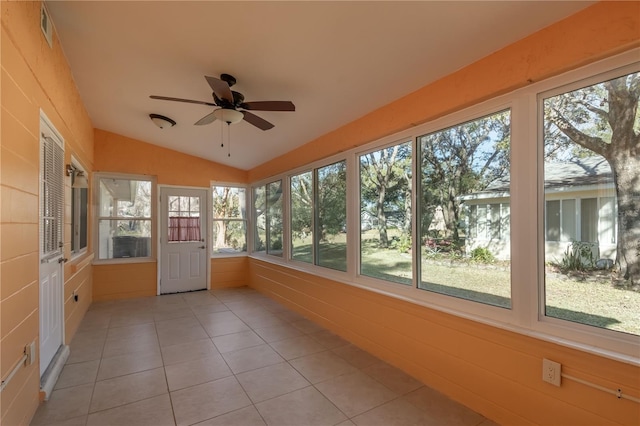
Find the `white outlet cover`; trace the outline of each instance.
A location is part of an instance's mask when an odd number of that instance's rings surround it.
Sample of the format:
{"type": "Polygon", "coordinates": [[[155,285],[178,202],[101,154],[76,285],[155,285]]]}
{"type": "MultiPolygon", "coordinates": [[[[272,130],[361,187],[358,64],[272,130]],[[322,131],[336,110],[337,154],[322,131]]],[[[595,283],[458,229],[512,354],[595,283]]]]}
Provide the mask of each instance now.
{"type": "Polygon", "coordinates": [[[557,362],[547,359],[543,359],[542,372],[542,377],[543,381],[547,382],[556,386],[561,386],[561,364],[557,362]]]}

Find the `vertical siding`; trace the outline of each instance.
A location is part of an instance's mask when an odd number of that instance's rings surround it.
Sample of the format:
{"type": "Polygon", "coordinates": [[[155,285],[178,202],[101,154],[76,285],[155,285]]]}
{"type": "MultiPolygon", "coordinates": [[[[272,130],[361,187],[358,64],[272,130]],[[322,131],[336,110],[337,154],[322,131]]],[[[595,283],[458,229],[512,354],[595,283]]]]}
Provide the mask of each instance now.
{"type": "MultiPolygon", "coordinates": [[[[93,133],[91,123],[77,92],[66,60],[55,37],[53,49],[49,48],[39,29],[40,2],[2,2],[0,6],[2,28],[0,38],[1,65],[0,130],[0,319],[0,373],[3,379],[22,356],[25,344],[39,340],[39,239],[38,235],[39,157],[39,125],[41,109],[46,113],[65,140],[65,163],[69,163],[72,155],[81,160],[90,173],[93,160],[93,133]]],[[[35,359],[33,364],[19,370],[5,390],[1,393],[0,424],[28,424],[37,407],[39,399],[39,360],[35,359]]],[[[81,257],[65,267],[65,296],[75,289],[85,293],[85,300],[72,306],[65,306],[66,341],[70,340],[89,304],[91,283],[91,263],[84,263],[85,272],[73,276],[69,271],[83,261],[81,257]]],[[[70,258],[70,181],[65,178],[65,257],[70,258]]],[[[83,258],[91,257],[90,250],[83,258]]]]}

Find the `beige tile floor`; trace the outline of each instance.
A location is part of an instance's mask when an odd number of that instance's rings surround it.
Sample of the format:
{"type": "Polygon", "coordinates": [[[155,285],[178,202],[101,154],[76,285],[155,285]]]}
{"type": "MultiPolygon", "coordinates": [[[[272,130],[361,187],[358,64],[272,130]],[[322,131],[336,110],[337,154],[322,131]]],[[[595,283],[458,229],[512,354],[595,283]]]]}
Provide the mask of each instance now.
{"type": "Polygon", "coordinates": [[[493,422],[423,385],[411,377],[252,289],[241,288],[96,303],[92,304],[71,344],[71,354],[48,401],[39,406],[31,425],[204,425],[275,425],[279,426],[336,425],[435,425],[494,426],[493,422]]]}

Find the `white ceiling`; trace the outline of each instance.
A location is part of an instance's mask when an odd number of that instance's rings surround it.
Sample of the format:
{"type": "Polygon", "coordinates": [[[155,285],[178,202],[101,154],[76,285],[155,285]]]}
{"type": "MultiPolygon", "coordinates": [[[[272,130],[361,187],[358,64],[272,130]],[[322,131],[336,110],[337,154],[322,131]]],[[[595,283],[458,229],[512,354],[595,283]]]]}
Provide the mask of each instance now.
{"type": "Polygon", "coordinates": [[[594,3],[577,1],[418,1],[260,2],[176,1],[172,2],[90,1],[46,1],[81,96],[95,127],[242,169],[247,170],[308,142],[594,3]],[[195,122],[214,109],[207,106],[149,99],[150,94],[212,102],[211,90],[203,75],[218,77],[222,73],[232,74],[238,81],[233,89],[243,93],[247,101],[270,100],[291,100],[296,106],[296,112],[254,112],[276,125],[272,130],[262,131],[245,122],[231,125],[231,158],[220,145],[222,125],[220,121],[204,126],[193,126],[195,122]],[[151,113],[161,114],[176,120],[177,126],[161,131],[147,116],[151,113]]]}

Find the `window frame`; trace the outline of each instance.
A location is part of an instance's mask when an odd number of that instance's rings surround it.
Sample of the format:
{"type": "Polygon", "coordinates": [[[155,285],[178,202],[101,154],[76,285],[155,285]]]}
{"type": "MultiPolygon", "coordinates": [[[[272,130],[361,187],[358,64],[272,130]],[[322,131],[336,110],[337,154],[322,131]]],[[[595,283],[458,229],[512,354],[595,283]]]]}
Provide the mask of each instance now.
{"type": "MultiPolygon", "coordinates": [[[[623,53],[541,81],[525,85],[518,89],[399,132],[360,145],[329,157],[306,164],[251,184],[253,186],[280,178],[295,175],[343,160],[347,162],[347,273],[291,260],[288,253],[281,259],[252,251],[249,256],[262,260],[426,307],[480,323],[606,357],[640,365],[637,336],[625,334],[548,317],[541,315],[544,304],[544,236],[545,228],[542,147],[539,95],[561,88],[562,92],[605,80],[608,75],[617,76],[640,68],[640,47],[623,53]],[[507,109],[511,110],[511,186],[509,208],[511,252],[511,310],[417,289],[416,285],[400,286],[396,283],[359,275],[359,237],[352,232],[360,232],[359,172],[358,161],[360,154],[411,140],[413,153],[412,214],[417,219],[420,168],[416,155],[420,136],[490,115],[507,109]]],[[[284,204],[285,250],[289,250],[290,242],[289,218],[290,208],[289,188],[290,182],[286,179],[284,204]]],[[[413,253],[417,253],[419,222],[413,219],[413,253]]],[[[414,255],[414,284],[421,273],[420,262],[416,264],[414,255]]]]}
{"type": "Polygon", "coordinates": [[[82,256],[87,253],[90,243],[90,201],[91,197],[90,190],[91,184],[89,180],[89,175],[79,160],[72,156],[71,161],[71,165],[75,171],[82,172],[89,183],[88,188],[73,188],[73,182],[75,177],[75,173],[70,176],[70,185],[71,195],[70,199],[71,209],[71,222],[70,255],[72,260],[82,256]],[[86,245],[74,250],[74,244],[80,244],[80,238],[82,223],[82,218],[80,217],[79,223],[76,223],[76,218],[82,215],[82,206],[74,201],[82,198],[78,196],[83,190],[86,190],[86,197],[85,224],[86,245]]]}
{"type": "Polygon", "coordinates": [[[211,244],[211,251],[210,258],[241,257],[246,257],[250,254],[249,239],[249,229],[251,225],[250,220],[252,215],[253,207],[250,203],[251,197],[249,193],[253,189],[249,186],[245,184],[226,182],[211,181],[209,188],[209,190],[211,197],[211,212],[209,220],[212,225],[211,228],[211,235],[207,237],[211,244]],[[213,230],[214,229],[213,225],[216,220],[220,221],[235,222],[244,222],[245,230],[245,242],[246,250],[244,251],[232,253],[214,253],[213,230]],[[245,219],[229,218],[218,218],[214,216],[213,201],[213,187],[226,187],[231,188],[244,189],[245,207],[245,219]]]}
{"type": "MultiPolygon", "coordinates": [[[[551,336],[563,344],[622,361],[640,364],[640,359],[637,355],[639,350],[638,336],[614,331],[552,317],[545,315],[545,281],[544,266],[545,228],[543,223],[538,226],[538,286],[536,320],[532,323],[531,327],[536,336],[547,340],[551,336]]],[[[640,72],[640,62],[637,58],[640,53],[640,49],[635,48],[623,53],[543,81],[535,85],[537,89],[535,99],[535,122],[537,148],[536,157],[538,162],[537,183],[538,217],[544,219],[545,194],[544,189],[544,156],[543,103],[544,99],[606,81],[633,72],[640,72]]],[[[580,209],[581,199],[576,199],[576,209],[580,209]]],[[[596,205],[600,206],[600,195],[596,199],[596,205]]]]}
{"type": "Polygon", "coordinates": [[[148,175],[102,172],[97,172],[93,174],[93,200],[95,208],[93,214],[93,241],[96,242],[94,249],[95,256],[93,262],[95,264],[111,264],[144,263],[157,262],[158,238],[157,240],[159,222],[157,220],[157,215],[159,200],[157,193],[157,185],[155,176],[148,175]],[[101,220],[119,220],[122,218],[115,216],[100,216],[100,183],[102,179],[130,180],[145,181],[149,181],[151,186],[150,203],[150,209],[151,213],[150,217],[145,217],[125,218],[132,220],[148,220],[150,223],[150,246],[151,248],[149,256],[141,257],[117,258],[100,259],[99,226],[101,220]]]}

